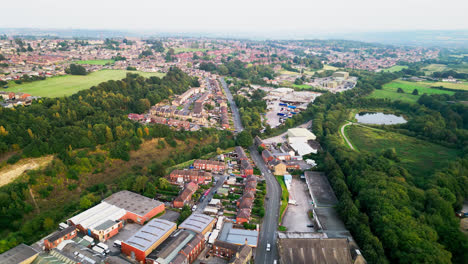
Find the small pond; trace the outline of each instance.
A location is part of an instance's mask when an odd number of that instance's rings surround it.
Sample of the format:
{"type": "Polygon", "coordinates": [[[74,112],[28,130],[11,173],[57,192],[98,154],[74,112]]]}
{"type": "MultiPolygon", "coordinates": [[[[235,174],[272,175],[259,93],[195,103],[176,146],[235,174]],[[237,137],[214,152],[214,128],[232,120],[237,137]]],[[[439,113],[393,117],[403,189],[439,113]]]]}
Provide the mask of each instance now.
{"type": "Polygon", "coordinates": [[[385,114],[381,112],[362,112],[355,115],[356,120],[357,119],[358,123],[368,124],[383,125],[387,125],[402,124],[407,122],[402,116],[398,116],[393,114],[385,114]]]}

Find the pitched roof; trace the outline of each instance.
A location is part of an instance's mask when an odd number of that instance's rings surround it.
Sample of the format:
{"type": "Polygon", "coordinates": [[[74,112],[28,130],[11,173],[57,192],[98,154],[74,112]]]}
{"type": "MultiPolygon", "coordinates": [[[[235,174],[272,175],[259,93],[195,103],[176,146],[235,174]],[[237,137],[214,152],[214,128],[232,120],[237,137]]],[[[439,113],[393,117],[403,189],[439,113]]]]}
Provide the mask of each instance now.
{"type": "Polygon", "coordinates": [[[50,236],[45,239],[49,241],[49,242],[53,242],[76,230],[76,227],[72,225],[64,229],[54,233],[50,236]]]}
{"type": "Polygon", "coordinates": [[[14,264],[21,263],[21,262],[30,258],[39,253],[31,247],[24,244],[21,244],[1,254],[0,255],[0,263],[5,264],[14,264]]]}
{"type": "Polygon", "coordinates": [[[242,209],[251,209],[253,204],[253,201],[250,199],[242,199],[239,204],[239,208],[242,209]]]}
{"type": "Polygon", "coordinates": [[[171,231],[172,228],[176,227],[176,224],[172,222],[166,220],[155,218],[149,222],[139,230],[132,236],[123,243],[125,243],[140,250],[145,251],[153,245],[158,241],[166,234],[171,231]]]}
{"type": "Polygon", "coordinates": [[[250,217],[250,209],[246,208],[242,208],[244,209],[240,209],[237,214],[236,218],[238,218],[249,219],[250,217]]]}
{"type": "Polygon", "coordinates": [[[200,233],[207,228],[210,224],[214,223],[215,219],[214,218],[207,215],[197,213],[193,213],[183,222],[179,225],[179,228],[183,228],[194,231],[200,233]]]}
{"type": "Polygon", "coordinates": [[[240,250],[238,249],[242,246],[231,243],[223,241],[217,240],[216,240],[213,245],[213,247],[218,247],[228,249],[236,252],[240,250]]]}

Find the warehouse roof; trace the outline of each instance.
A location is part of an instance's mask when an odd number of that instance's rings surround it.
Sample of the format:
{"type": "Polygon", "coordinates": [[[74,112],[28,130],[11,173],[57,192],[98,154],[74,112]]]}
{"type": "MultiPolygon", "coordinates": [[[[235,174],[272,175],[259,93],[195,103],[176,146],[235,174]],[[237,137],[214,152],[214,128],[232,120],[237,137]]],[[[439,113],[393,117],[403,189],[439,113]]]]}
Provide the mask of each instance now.
{"type": "Polygon", "coordinates": [[[239,229],[233,228],[233,224],[229,222],[225,222],[223,228],[218,238],[218,240],[235,244],[240,245],[246,244],[245,243],[247,238],[247,244],[252,247],[257,247],[257,245],[259,233],[257,230],[251,230],[239,229]]]}
{"type": "Polygon", "coordinates": [[[24,244],[21,244],[1,254],[0,255],[0,263],[5,264],[14,264],[21,263],[21,262],[30,258],[39,253],[31,247],[24,244]]]}
{"type": "Polygon", "coordinates": [[[306,128],[291,128],[293,129],[288,129],[287,133],[289,138],[294,137],[304,137],[308,140],[315,140],[316,138],[316,136],[306,128]]]}
{"type": "Polygon", "coordinates": [[[199,240],[194,239],[198,237],[203,239],[203,236],[192,231],[188,230],[180,230],[175,232],[167,239],[146,257],[149,259],[156,260],[157,263],[166,264],[170,263],[174,263],[180,254],[181,250],[184,250],[188,247],[198,244],[199,240]]]}
{"type": "Polygon", "coordinates": [[[179,228],[183,228],[197,232],[202,233],[209,225],[213,223],[215,219],[212,217],[202,214],[195,213],[191,215],[186,219],[186,220],[179,225],[179,228]]]}
{"type": "Polygon", "coordinates": [[[279,239],[279,250],[280,258],[286,263],[308,264],[321,263],[353,263],[350,251],[349,241],[345,238],[334,239],[327,238],[325,239],[279,239]]]}
{"type": "Polygon", "coordinates": [[[136,233],[124,242],[125,243],[140,250],[145,251],[157,242],[166,234],[172,230],[176,225],[175,223],[165,220],[159,219],[153,219],[144,226],[136,233]]]}
{"type": "Polygon", "coordinates": [[[117,222],[111,220],[107,220],[94,228],[97,230],[105,230],[115,225],[117,222]]]}
{"type": "Polygon", "coordinates": [[[123,209],[116,206],[108,203],[104,201],[97,205],[69,219],[72,223],[76,225],[80,225],[86,229],[93,229],[103,223],[109,220],[115,221],[123,217],[127,212],[123,209]]]}
{"type": "Polygon", "coordinates": [[[139,194],[124,190],[116,193],[115,193],[103,201],[116,206],[138,215],[143,216],[147,214],[155,208],[163,204],[162,202],[143,196],[139,194]]]}

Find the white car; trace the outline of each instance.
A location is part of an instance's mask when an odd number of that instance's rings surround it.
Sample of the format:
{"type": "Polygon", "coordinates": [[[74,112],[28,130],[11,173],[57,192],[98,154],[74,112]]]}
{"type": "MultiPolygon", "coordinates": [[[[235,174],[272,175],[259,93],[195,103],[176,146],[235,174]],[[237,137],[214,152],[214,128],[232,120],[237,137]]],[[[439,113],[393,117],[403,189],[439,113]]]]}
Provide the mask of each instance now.
{"type": "Polygon", "coordinates": [[[268,252],[272,251],[271,250],[271,246],[270,243],[267,243],[266,250],[268,252]]]}

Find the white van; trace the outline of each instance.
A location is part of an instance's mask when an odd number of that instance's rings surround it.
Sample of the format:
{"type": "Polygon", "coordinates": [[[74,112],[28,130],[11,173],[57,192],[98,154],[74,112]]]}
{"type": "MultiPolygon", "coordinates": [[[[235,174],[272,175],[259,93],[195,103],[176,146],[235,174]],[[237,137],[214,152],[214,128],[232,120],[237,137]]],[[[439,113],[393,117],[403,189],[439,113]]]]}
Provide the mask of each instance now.
{"type": "Polygon", "coordinates": [[[267,243],[266,250],[267,252],[271,251],[271,247],[270,243],[267,243]]]}
{"type": "Polygon", "coordinates": [[[94,239],[86,235],[82,238],[85,240],[91,243],[91,246],[94,246],[95,244],[94,239]]]}
{"type": "Polygon", "coordinates": [[[92,250],[101,254],[104,255],[106,254],[104,250],[105,249],[100,248],[102,247],[95,246],[91,248],[93,249],[92,250]]]}
{"type": "Polygon", "coordinates": [[[96,245],[99,247],[103,249],[106,253],[106,254],[110,252],[109,247],[105,244],[101,242],[100,242],[96,245]]]}
{"type": "Polygon", "coordinates": [[[114,247],[116,247],[120,248],[121,246],[122,241],[118,240],[115,240],[114,243],[114,247]]]}

